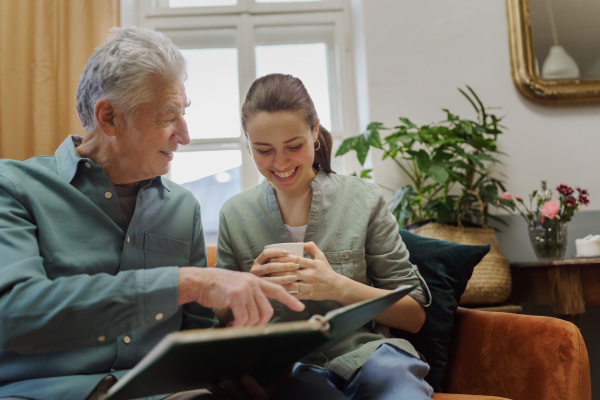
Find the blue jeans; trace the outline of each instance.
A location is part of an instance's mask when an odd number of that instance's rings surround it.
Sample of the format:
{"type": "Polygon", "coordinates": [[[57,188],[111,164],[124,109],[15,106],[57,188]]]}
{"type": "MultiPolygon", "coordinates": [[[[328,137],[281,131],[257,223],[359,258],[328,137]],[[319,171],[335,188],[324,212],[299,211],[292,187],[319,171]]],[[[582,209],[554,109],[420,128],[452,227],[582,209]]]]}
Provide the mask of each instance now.
{"type": "Polygon", "coordinates": [[[356,372],[347,381],[332,371],[317,368],[298,363],[294,366],[293,377],[276,396],[277,399],[305,399],[318,400],[322,399],[385,400],[423,400],[430,399],[433,395],[433,388],[422,378],[429,372],[429,365],[406,352],[388,344],[380,346],[356,372]]]}

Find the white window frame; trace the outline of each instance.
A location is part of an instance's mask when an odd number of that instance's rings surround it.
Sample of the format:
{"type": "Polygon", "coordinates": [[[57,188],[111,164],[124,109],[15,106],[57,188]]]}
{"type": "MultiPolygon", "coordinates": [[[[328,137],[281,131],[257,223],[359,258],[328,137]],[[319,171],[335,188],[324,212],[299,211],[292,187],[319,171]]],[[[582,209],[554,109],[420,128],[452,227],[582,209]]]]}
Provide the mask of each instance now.
{"type": "MultiPolygon", "coordinates": [[[[357,107],[354,76],[354,60],[352,52],[352,32],[349,0],[325,0],[317,2],[282,3],[255,3],[251,0],[239,0],[236,6],[168,8],[168,0],[122,0],[130,10],[135,9],[136,17],[127,19],[138,25],[166,32],[174,30],[227,28],[236,30],[236,45],[238,52],[239,86],[239,98],[242,103],[249,86],[255,79],[255,48],[254,29],[259,26],[328,25],[333,26],[333,43],[328,43],[328,64],[331,122],[329,129],[334,139],[334,148],[346,137],[355,135],[358,131],[357,107]]],[[[241,150],[242,158],[241,178],[242,190],[250,189],[259,182],[259,174],[247,149],[247,144],[240,125],[240,136],[232,138],[204,139],[193,139],[189,145],[180,147],[180,151],[201,151],[235,149],[241,150]]],[[[339,173],[344,173],[353,167],[337,160],[334,169],[339,173]]]]}

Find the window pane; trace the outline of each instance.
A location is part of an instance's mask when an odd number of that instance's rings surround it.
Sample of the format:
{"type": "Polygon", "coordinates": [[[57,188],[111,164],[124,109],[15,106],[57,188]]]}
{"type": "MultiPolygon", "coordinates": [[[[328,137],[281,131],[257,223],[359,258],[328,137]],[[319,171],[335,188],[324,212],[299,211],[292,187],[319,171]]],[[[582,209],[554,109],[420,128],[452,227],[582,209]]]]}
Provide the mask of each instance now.
{"type": "Polygon", "coordinates": [[[229,6],[237,4],[237,0],[169,0],[169,7],[173,8],[192,7],[218,6],[229,6]]]}
{"type": "Polygon", "coordinates": [[[226,200],[241,191],[241,150],[222,150],[220,151],[195,151],[187,152],[177,151],[171,164],[170,177],[174,182],[181,184],[193,193],[200,203],[203,228],[207,244],[216,244],[219,211],[226,200]]]}
{"type": "MultiPolygon", "coordinates": [[[[302,80],[314,103],[322,125],[328,129],[332,129],[329,90],[327,46],[323,41],[315,43],[282,44],[266,45],[258,45],[255,50],[257,78],[270,73],[281,73],[290,74],[302,80]]],[[[272,37],[283,37],[281,28],[258,28],[257,33],[258,41],[272,37]]]]}
{"type": "Polygon", "coordinates": [[[228,138],[240,136],[238,61],[237,60],[237,48],[205,48],[203,49],[181,49],[188,62],[188,78],[185,85],[188,98],[191,102],[191,106],[186,111],[186,119],[191,139],[212,138],[228,138]]]}

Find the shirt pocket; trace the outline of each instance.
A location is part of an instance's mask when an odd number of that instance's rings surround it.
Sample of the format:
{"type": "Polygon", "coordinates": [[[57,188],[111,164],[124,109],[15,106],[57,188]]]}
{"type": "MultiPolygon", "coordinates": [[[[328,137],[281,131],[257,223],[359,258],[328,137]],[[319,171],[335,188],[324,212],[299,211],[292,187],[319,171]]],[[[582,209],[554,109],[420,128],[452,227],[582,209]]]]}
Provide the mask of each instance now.
{"type": "Polygon", "coordinates": [[[367,268],[364,248],[361,249],[340,251],[336,252],[326,252],[324,253],[331,267],[338,273],[361,283],[365,284],[369,284],[366,272],[367,268]]]}
{"type": "Polygon", "coordinates": [[[181,240],[152,233],[146,232],[144,236],[144,247],[145,263],[147,268],[151,268],[165,266],[186,266],[190,264],[191,242],[181,240]]]}

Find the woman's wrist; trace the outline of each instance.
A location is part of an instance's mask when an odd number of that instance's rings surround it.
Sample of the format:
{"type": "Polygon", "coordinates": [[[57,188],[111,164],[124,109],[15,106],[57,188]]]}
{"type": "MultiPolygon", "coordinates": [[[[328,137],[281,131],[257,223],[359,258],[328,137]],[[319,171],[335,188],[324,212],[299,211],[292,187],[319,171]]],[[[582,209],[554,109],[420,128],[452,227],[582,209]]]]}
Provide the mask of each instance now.
{"type": "Polygon", "coordinates": [[[363,288],[362,289],[363,284],[345,276],[340,274],[339,273],[337,277],[334,281],[331,293],[335,296],[331,300],[335,301],[343,305],[354,304],[357,300],[357,294],[361,292],[363,288]]]}

